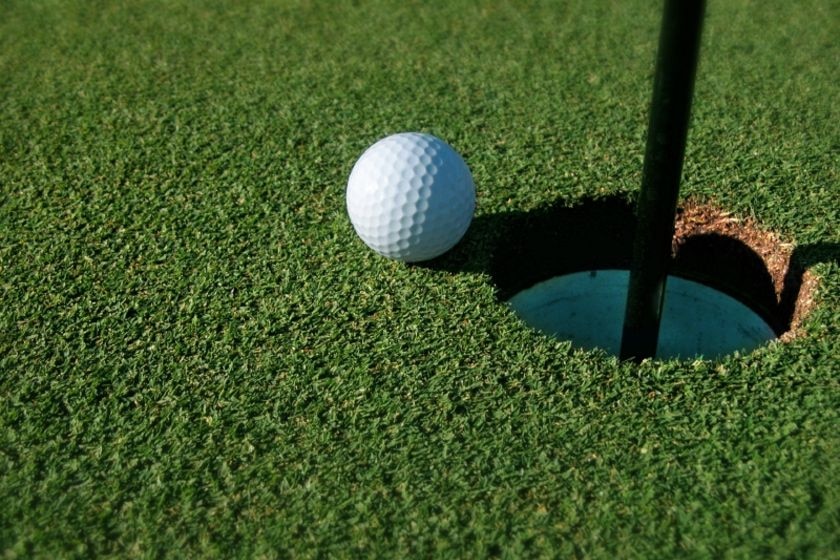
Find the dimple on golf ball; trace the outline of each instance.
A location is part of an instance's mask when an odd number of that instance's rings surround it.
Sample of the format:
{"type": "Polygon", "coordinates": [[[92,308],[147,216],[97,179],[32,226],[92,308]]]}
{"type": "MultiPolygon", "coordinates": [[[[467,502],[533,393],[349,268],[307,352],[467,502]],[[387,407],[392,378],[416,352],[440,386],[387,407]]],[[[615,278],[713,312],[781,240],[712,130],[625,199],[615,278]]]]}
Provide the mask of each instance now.
{"type": "Polygon", "coordinates": [[[406,262],[416,262],[434,258],[449,250],[463,237],[471,222],[475,207],[475,187],[469,168],[459,154],[442,140],[429,134],[411,132],[396,134],[383,138],[368,148],[354,165],[347,184],[346,201],[348,214],[355,230],[364,243],[381,255],[406,262]]]}

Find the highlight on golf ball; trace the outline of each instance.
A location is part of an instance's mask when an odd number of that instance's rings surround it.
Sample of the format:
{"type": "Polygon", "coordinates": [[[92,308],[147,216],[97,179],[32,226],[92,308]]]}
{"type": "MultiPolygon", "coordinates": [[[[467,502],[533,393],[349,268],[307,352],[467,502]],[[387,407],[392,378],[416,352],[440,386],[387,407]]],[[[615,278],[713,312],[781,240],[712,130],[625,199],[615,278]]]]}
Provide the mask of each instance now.
{"type": "Polygon", "coordinates": [[[347,210],[354,229],[367,246],[383,256],[406,262],[414,262],[432,259],[444,253],[458,243],[470,225],[475,207],[475,188],[470,170],[459,154],[443,140],[425,133],[407,132],[392,135],[380,140],[368,148],[354,165],[347,184],[346,197],[347,210]]]}

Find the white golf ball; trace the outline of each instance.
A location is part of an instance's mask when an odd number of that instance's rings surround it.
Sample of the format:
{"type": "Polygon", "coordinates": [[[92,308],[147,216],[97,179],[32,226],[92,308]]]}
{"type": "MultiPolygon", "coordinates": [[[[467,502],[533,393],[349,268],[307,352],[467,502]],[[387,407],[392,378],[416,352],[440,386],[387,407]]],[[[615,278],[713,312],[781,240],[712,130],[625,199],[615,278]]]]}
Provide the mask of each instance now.
{"type": "Polygon", "coordinates": [[[470,170],[457,152],[440,139],[428,134],[410,132],[395,134],[378,141],[366,150],[355,164],[348,180],[346,195],[347,210],[354,229],[365,244],[381,255],[406,262],[424,261],[439,256],[454,246],[462,237],[470,225],[475,207],[475,189],[470,170]]]}

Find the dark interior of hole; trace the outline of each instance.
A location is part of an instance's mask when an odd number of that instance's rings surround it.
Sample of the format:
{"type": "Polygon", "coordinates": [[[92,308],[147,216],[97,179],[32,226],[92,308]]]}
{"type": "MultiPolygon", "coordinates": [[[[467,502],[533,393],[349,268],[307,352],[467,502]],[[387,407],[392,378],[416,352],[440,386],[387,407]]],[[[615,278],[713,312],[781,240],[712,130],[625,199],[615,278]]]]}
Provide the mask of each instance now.
{"type": "MultiPolygon", "coordinates": [[[[498,236],[500,242],[494,248],[490,272],[496,284],[498,297],[505,300],[537,283],[556,276],[597,269],[626,269],[630,267],[635,219],[632,201],[617,197],[599,199],[590,199],[571,207],[558,203],[535,211],[507,216],[504,223],[505,234],[498,236]]],[[[790,327],[794,307],[778,301],[773,279],[760,256],[740,240],[723,235],[704,234],[689,237],[677,248],[672,267],[672,274],[702,283],[736,298],[759,314],[779,336],[790,327]]],[[[798,278],[801,285],[801,272],[798,278]]]]}
{"type": "Polygon", "coordinates": [[[572,207],[559,203],[530,212],[514,216],[507,225],[504,243],[495,249],[491,273],[497,285],[499,298],[506,300],[520,291],[549,278],[580,271],[600,269],[629,269],[632,252],[632,240],[635,222],[633,207],[626,199],[614,198],[586,200],[572,207]]]}

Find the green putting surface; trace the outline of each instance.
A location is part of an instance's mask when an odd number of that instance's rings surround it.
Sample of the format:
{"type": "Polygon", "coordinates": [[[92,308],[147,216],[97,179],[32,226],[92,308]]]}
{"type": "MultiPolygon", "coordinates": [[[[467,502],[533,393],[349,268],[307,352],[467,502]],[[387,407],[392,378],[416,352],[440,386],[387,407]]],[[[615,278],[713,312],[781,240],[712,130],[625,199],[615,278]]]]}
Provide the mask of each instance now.
{"type": "Polygon", "coordinates": [[[499,297],[491,270],[494,257],[513,235],[511,220],[559,201],[572,205],[586,197],[631,196],[638,190],[661,5],[656,2],[352,2],[264,1],[245,2],[8,0],[0,3],[0,541],[2,558],[109,557],[672,557],[836,557],[840,548],[840,388],[838,384],[840,317],[838,130],[840,5],[829,0],[791,2],[709,1],[681,194],[710,201],[780,232],[820,283],[801,338],[717,361],[621,363],[603,353],[581,351],[529,329],[499,297]],[[477,188],[477,216],[461,245],[429,266],[409,266],[378,257],[356,238],[345,212],[344,186],[355,159],[379,137],[408,129],[432,133],[454,146],[471,168],[477,188]]]}

